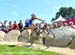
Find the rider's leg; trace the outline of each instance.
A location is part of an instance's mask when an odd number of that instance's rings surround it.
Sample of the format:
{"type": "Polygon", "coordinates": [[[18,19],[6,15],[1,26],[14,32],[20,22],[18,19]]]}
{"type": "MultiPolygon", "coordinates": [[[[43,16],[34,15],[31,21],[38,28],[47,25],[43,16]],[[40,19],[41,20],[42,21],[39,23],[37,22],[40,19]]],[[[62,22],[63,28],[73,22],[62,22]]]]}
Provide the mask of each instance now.
{"type": "Polygon", "coordinates": [[[34,31],[34,26],[32,24],[29,28],[31,29],[31,33],[30,37],[31,47],[33,45],[33,41],[32,34],[34,31]]]}
{"type": "Polygon", "coordinates": [[[34,31],[35,25],[32,24],[30,27],[31,31],[33,32],[34,31]]]}

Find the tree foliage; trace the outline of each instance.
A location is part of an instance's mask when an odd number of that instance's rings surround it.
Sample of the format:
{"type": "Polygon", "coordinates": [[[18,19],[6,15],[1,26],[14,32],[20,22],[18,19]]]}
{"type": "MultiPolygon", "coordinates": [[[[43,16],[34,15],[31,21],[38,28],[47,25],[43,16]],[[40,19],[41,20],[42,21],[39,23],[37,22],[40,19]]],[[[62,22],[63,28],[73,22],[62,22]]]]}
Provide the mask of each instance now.
{"type": "Polygon", "coordinates": [[[55,18],[54,18],[50,21],[56,20],[60,15],[66,19],[75,17],[75,9],[74,9],[71,7],[61,7],[57,13],[56,14],[55,18]]]}

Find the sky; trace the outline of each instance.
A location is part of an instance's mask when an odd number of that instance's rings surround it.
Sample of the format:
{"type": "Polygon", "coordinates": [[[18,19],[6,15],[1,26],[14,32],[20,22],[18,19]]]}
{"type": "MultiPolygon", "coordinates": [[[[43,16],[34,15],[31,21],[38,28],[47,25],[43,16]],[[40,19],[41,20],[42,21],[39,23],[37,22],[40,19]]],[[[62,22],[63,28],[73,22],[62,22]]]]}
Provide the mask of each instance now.
{"type": "MultiPolygon", "coordinates": [[[[27,18],[30,18],[31,14],[34,13],[35,13],[37,17],[43,19],[44,21],[45,19],[47,23],[50,23],[52,18],[55,17],[56,12],[58,12],[61,7],[71,7],[75,8],[75,0],[0,0],[0,21],[3,22],[5,20],[11,21],[15,21],[19,22],[19,20],[22,20],[23,22],[24,23],[27,18]]],[[[40,21],[36,21],[34,22],[38,22],[40,21]]]]}

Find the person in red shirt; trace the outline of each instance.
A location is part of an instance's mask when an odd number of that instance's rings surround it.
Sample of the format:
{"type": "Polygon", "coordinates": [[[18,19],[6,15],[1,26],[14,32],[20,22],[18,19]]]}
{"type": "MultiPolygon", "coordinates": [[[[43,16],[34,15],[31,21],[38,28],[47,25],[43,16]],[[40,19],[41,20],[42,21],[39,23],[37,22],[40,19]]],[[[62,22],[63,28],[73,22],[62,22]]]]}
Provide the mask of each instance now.
{"type": "Polygon", "coordinates": [[[15,30],[19,29],[18,28],[18,26],[16,22],[17,21],[14,21],[13,28],[15,30]]]}

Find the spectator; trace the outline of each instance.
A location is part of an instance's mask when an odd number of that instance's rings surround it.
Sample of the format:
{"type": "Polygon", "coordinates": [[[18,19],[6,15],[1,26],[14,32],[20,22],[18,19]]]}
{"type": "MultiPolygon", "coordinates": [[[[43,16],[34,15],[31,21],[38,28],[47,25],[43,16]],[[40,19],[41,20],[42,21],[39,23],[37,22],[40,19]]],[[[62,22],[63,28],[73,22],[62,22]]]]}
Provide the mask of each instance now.
{"type": "Polygon", "coordinates": [[[17,25],[16,21],[14,21],[13,28],[13,30],[17,30],[18,29],[18,25],[17,25]]]}
{"type": "Polygon", "coordinates": [[[23,30],[23,24],[21,19],[19,23],[18,22],[18,27],[21,33],[23,30]]]}
{"type": "Polygon", "coordinates": [[[2,26],[2,22],[0,22],[0,26],[2,26]]]}
{"type": "Polygon", "coordinates": [[[0,22],[0,32],[2,29],[2,22],[0,22]]]}
{"type": "Polygon", "coordinates": [[[44,29],[45,24],[44,20],[41,24],[40,22],[40,28],[43,29],[44,29]]]}
{"type": "Polygon", "coordinates": [[[48,24],[46,23],[45,22],[44,29],[48,29],[48,24]]]}
{"type": "Polygon", "coordinates": [[[8,30],[11,31],[13,27],[12,26],[12,22],[10,21],[8,26],[8,30]]]}
{"type": "Polygon", "coordinates": [[[3,30],[6,34],[8,31],[7,24],[8,26],[7,21],[6,19],[4,22],[4,24],[2,24],[2,32],[3,30]]]}
{"type": "Polygon", "coordinates": [[[49,27],[49,29],[53,29],[55,27],[51,24],[49,27]]]}
{"type": "Polygon", "coordinates": [[[4,22],[4,26],[6,26],[7,28],[8,24],[7,20],[6,19],[4,22]]]}
{"type": "Polygon", "coordinates": [[[69,26],[68,23],[64,23],[64,26],[69,26]]]}
{"type": "Polygon", "coordinates": [[[75,24],[74,26],[73,22],[69,22],[69,26],[75,29],[75,24]]]}
{"type": "Polygon", "coordinates": [[[58,22],[60,23],[57,23],[58,27],[63,27],[64,26],[62,22],[58,22]]]}
{"type": "Polygon", "coordinates": [[[53,28],[57,28],[57,26],[58,28],[57,23],[54,23],[52,24],[53,28]]]}

